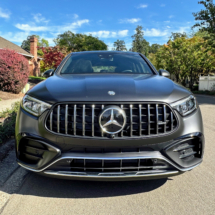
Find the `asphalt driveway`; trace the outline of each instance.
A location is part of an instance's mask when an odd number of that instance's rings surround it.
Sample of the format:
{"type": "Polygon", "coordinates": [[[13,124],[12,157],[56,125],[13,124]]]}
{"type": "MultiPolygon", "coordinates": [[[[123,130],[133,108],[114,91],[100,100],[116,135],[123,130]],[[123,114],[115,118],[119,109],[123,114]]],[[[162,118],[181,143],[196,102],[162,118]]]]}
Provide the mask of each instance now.
{"type": "MultiPolygon", "coordinates": [[[[125,182],[94,182],[72,181],[46,178],[35,174],[27,174],[27,178],[23,179],[22,186],[15,193],[11,192],[9,188],[0,189],[3,194],[10,195],[6,204],[2,210],[2,214],[32,214],[102,214],[193,214],[215,214],[215,98],[204,96],[197,96],[198,101],[202,112],[204,123],[206,141],[206,145],[204,159],[203,163],[195,169],[179,176],[166,179],[145,181],[125,182]]],[[[19,174],[23,175],[23,169],[19,166],[10,178],[12,186],[20,184],[20,180],[19,174]]]]}

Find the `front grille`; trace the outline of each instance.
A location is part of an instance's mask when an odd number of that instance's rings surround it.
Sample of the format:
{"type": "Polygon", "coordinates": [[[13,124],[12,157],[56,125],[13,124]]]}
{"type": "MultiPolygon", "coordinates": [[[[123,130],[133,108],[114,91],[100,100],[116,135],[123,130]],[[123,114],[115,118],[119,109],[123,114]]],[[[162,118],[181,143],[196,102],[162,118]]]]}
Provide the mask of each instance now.
{"type": "Polygon", "coordinates": [[[159,170],[173,170],[174,168],[169,164],[165,161],[161,159],[133,158],[127,159],[129,158],[119,159],[94,159],[86,158],[88,159],[80,158],[73,158],[71,157],[70,159],[66,159],[60,160],[55,163],[48,168],[47,167],[48,170],[61,171],[69,171],[83,173],[95,172],[100,173],[104,172],[105,173],[122,172],[120,173],[132,172],[136,172],[148,170],[148,171],[159,170]]]}
{"type": "Polygon", "coordinates": [[[158,135],[163,135],[171,132],[176,129],[177,125],[177,121],[175,115],[168,105],[164,104],[153,103],[131,104],[72,104],[69,103],[65,104],[61,104],[55,105],[50,112],[46,120],[46,125],[47,129],[55,133],[60,134],[76,136],[93,137],[97,137],[106,138],[110,136],[103,132],[100,127],[99,122],[99,116],[101,112],[105,107],[115,105],[113,106],[118,106],[125,111],[126,115],[126,124],[123,130],[119,133],[115,135],[115,138],[130,137],[140,137],[158,135]]]}

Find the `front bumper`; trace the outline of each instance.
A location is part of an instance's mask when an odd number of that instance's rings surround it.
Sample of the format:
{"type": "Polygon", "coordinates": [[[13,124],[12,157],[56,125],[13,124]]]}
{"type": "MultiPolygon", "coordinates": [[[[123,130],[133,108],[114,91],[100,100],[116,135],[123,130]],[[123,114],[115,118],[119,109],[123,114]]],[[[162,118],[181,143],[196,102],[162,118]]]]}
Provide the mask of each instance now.
{"type": "Polygon", "coordinates": [[[176,113],[179,120],[179,128],[174,132],[167,136],[137,139],[127,139],[117,140],[111,139],[103,140],[60,136],[47,131],[44,126],[44,122],[47,112],[43,113],[39,118],[37,118],[20,109],[17,116],[16,131],[16,151],[18,163],[23,167],[29,170],[51,177],[58,177],[68,179],[95,180],[129,180],[150,179],[171,177],[188,171],[199,165],[202,161],[204,149],[204,143],[203,128],[201,114],[199,109],[192,114],[183,118],[176,113]],[[75,162],[77,165],[72,164],[75,162]]]}

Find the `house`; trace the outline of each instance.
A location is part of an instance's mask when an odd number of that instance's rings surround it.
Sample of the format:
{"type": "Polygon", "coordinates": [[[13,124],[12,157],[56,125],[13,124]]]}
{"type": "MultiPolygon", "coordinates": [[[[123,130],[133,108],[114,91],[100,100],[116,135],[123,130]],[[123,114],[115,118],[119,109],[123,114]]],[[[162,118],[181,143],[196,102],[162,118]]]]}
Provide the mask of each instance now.
{"type": "Polygon", "coordinates": [[[0,36],[0,49],[8,49],[13,50],[22,55],[28,60],[29,64],[30,75],[37,76],[40,74],[40,60],[43,58],[38,57],[37,54],[37,41],[38,41],[36,37],[32,36],[30,39],[30,53],[26,51],[19,46],[11,42],[0,36]]]}

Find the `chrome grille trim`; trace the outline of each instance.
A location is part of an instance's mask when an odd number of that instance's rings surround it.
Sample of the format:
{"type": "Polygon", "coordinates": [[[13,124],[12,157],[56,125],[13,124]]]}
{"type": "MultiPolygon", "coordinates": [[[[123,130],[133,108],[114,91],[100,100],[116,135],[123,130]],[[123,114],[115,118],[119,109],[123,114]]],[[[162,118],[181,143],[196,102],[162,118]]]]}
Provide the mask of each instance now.
{"type": "MultiPolygon", "coordinates": [[[[123,137],[123,129],[121,132],[121,137],[123,137]]],[[[121,109],[123,109],[123,105],[121,105],[121,109]]]]}
{"type": "Polygon", "coordinates": [[[133,106],[131,104],[130,106],[130,136],[134,135],[133,134],[133,124],[132,111],[133,106]]]}
{"type": "Polygon", "coordinates": [[[142,133],[142,108],[141,110],[142,106],[140,103],[139,108],[139,133],[140,137],[142,133]]]}
{"type": "Polygon", "coordinates": [[[57,114],[57,131],[59,134],[60,130],[60,105],[58,105],[57,114]]]}
{"type": "Polygon", "coordinates": [[[52,123],[53,115],[53,111],[51,111],[50,116],[50,129],[52,132],[52,123]]]}
{"type": "Polygon", "coordinates": [[[103,104],[99,103],[80,103],[63,103],[54,105],[48,114],[45,121],[45,125],[46,129],[52,132],[60,135],[85,137],[102,138],[106,138],[110,137],[100,128],[98,120],[100,112],[106,107],[112,105],[121,107],[126,113],[126,121],[124,129],[120,133],[115,135],[115,138],[119,139],[122,138],[140,138],[155,136],[160,136],[164,135],[169,134],[176,130],[178,126],[178,120],[174,111],[168,104],[160,103],[143,103],[134,103],[130,104],[126,102],[122,104],[116,103],[118,104],[107,103],[103,104]]]}
{"type": "Polygon", "coordinates": [[[158,104],[156,104],[156,134],[158,134],[158,122],[159,124],[158,120],[159,122],[158,117],[158,104]]]}
{"type": "MultiPolygon", "coordinates": [[[[101,135],[103,138],[104,134],[104,133],[102,129],[101,130],[101,135]]],[[[104,109],[104,105],[102,105],[101,107],[102,111],[104,109]]]]}
{"type": "Polygon", "coordinates": [[[164,132],[166,132],[166,105],[163,105],[164,115],[164,123],[165,121],[164,128],[164,132]]]}
{"type": "Polygon", "coordinates": [[[68,132],[68,105],[66,105],[65,110],[65,134],[69,133],[68,132]]]}
{"type": "Polygon", "coordinates": [[[179,173],[178,171],[142,171],[134,173],[127,174],[125,173],[98,173],[92,173],[90,174],[78,172],[77,172],[56,171],[48,170],[44,172],[45,174],[50,175],[61,176],[75,178],[91,178],[95,179],[103,178],[101,179],[126,178],[134,178],[132,177],[138,178],[162,176],[167,176],[165,177],[172,176],[179,173]]]}
{"type": "Polygon", "coordinates": [[[82,118],[82,128],[83,136],[85,136],[85,105],[83,105],[83,109],[82,118]]]}
{"type": "Polygon", "coordinates": [[[148,104],[148,135],[150,135],[151,126],[150,125],[151,120],[150,119],[150,104],[148,104]]]}
{"type": "Polygon", "coordinates": [[[95,119],[94,113],[95,105],[92,105],[92,136],[94,136],[94,117],[95,119]]]}
{"type": "Polygon", "coordinates": [[[74,105],[74,113],[73,117],[74,117],[73,123],[73,127],[74,135],[76,135],[76,115],[77,115],[76,111],[77,105],[74,105]]]}

